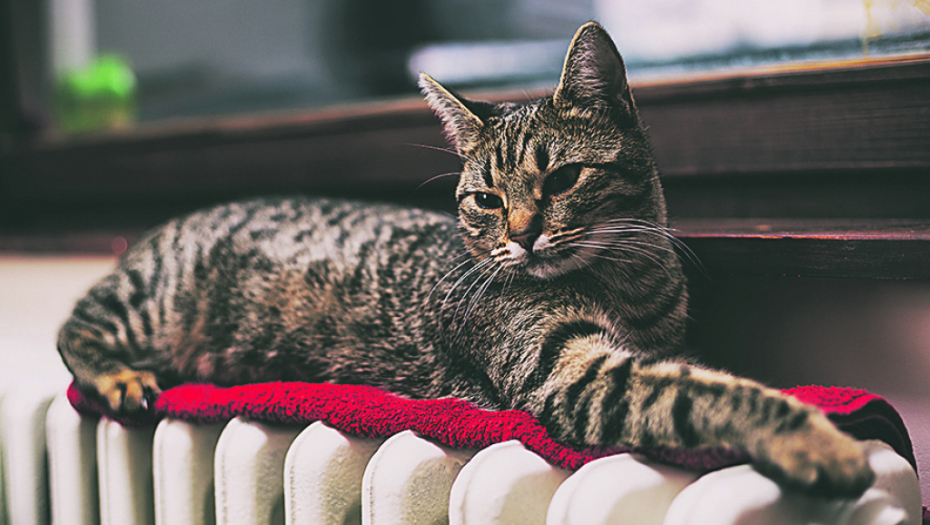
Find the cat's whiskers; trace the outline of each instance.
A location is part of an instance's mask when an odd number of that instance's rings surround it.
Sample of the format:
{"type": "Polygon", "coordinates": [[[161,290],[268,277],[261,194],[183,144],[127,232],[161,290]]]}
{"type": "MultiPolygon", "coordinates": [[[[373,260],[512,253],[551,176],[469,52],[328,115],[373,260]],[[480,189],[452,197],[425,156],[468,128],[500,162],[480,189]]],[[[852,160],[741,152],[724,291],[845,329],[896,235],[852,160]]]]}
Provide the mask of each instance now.
{"type": "Polygon", "coordinates": [[[676,229],[669,227],[656,224],[651,222],[638,219],[613,219],[606,222],[619,223],[631,223],[636,224],[666,238],[685,253],[695,264],[700,264],[695,255],[683,241],[675,235],[676,229]]]}
{"type": "MultiPolygon", "coordinates": [[[[482,270],[487,265],[491,264],[495,261],[490,258],[486,258],[479,261],[471,268],[459,277],[447,293],[441,305],[440,312],[446,312],[446,305],[450,298],[457,288],[471,276],[477,272],[482,270]]],[[[456,311],[457,314],[458,309],[456,311]]]]}
{"type": "Polygon", "coordinates": [[[648,258],[653,262],[661,265],[663,261],[656,253],[650,251],[648,248],[654,248],[671,253],[673,253],[672,249],[665,248],[648,243],[623,240],[616,240],[612,242],[583,241],[579,241],[574,245],[581,246],[586,246],[598,248],[608,251],[620,252],[625,251],[642,255],[648,258]]]}
{"type": "MultiPolygon", "coordinates": [[[[440,311],[445,311],[445,306],[451,295],[460,284],[472,273],[478,270],[484,262],[486,260],[482,260],[475,263],[473,267],[467,270],[461,275],[458,278],[449,290],[443,300],[441,306],[440,311]]],[[[468,259],[445,274],[434,287],[434,290],[450,276],[457,272],[461,268],[466,265],[475,262],[471,259],[468,259]]]]}
{"type": "Polygon", "coordinates": [[[640,219],[628,218],[618,218],[605,221],[617,227],[608,227],[594,228],[600,232],[612,232],[626,234],[634,233],[639,233],[647,235],[653,235],[669,242],[672,246],[680,260],[688,262],[703,273],[705,273],[704,266],[694,252],[679,238],[674,233],[674,229],[651,222],[640,219]]]}
{"type": "Polygon", "coordinates": [[[482,251],[477,254],[473,254],[470,250],[465,250],[452,258],[449,262],[454,262],[464,257],[476,257],[474,256],[482,257],[488,255],[489,251],[482,251]]]}
{"type": "Polygon", "coordinates": [[[433,146],[423,144],[409,143],[409,146],[419,147],[443,152],[454,155],[460,158],[461,160],[470,162],[474,165],[477,166],[482,173],[488,173],[488,169],[482,164],[478,162],[473,158],[452,149],[433,146]]]}
{"type": "MultiPolygon", "coordinates": [[[[633,265],[642,262],[642,259],[624,258],[606,255],[603,253],[594,253],[592,257],[618,263],[622,263],[628,265],[633,265]]],[[[662,269],[669,278],[673,277],[666,265],[647,252],[639,250],[634,250],[632,252],[650,259],[650,262],[662,269]]],[[[630,253],[629,249],[627,252],[630,253]]]]}
{"type": "Polygon", "coordinates": [[[595,235],[590,235],[589,237],[576,243],[585,243],[592,246],[597,245],[607,249],[622,249],[632,247],[637,247],[645,251],[649,251],[657,256],[660,251],[672,256],[678,257],[678,255],[672,247],[662,242],[654,242],[644,239],[639,235],[628,235],[629,232],[623,232],[623,236],[617,236],[615,232],[605,231],[597,231],[595,235]]]}
{"type": "Polygon", "coordinates": [[[417,187],[414,191],[418,191],[419,190],[429,183],[444,177],[455,176],[461,176],[461,171],[457,172],[451,172],[439,174],[431,177],[420,184],[417,187]]]}
{"type": "Polygon", "coordinates": [[[577,241],[580,243],[586,243],[593,246],[596,243],[605,248],[617,247],[621,248],[629,246],[640,246],[645,248],[649,248],[677,256],[677,254],[673,248],[659,244],[646,241],[636,240],[632,238],[624,238],[620,239],[605,239],[600,241],[596,240],[591,240],[577,241]]]}
{"type": "MultiPolygon", "coordinates": [[[[504,267],[499,265],[484,281],[478,288],[474,296],[470,299],[461,323],[457,332],[456,337],[458,337],[468,320],[475,307],[478,305],[491,284],[500,272],[505,269],[504,267]]],[[[468,290],[466,293],[462,300],[466,298],[468,294],[468,290]]]]}
{"type": "MultiPolygon", "coordinates": [[[[448,308],[447,304],[457,288],[471,276],[493,262],[494,259],[486,258],[480,260],[471,268],[462,274],[451,287],[445,296],[440,306],[439,311],[440,316],[444,315],[448,308]]],[[[452,324],[456,320],[462,299],[456,302],[456,310],[453,314],[452,319],[452,324]]],[[[457,270],[472,260],[471,259],[457,267],[443,276],[443,280],[457,270]]],[[[439,323],[440,336],[445,338],[445,332],[444,323],[439,323]]],[[[468,292],[466,291],[466,297],[468,292]]]]}
{"type": "Polygon", "coordinates": [[[561,249],[560,247],[564,245],[569,245],[585,237],[584,232],[575,232],[575,233],[563,235],[558,237],[554,236],[549,238],[549,246],[546,247],[547,250],[551,250],[557,253],[561,249]]]}
{"type": "Polygon", "coordinates": [[[574,245],[597,248],[601,251],[592,254],[593,257],[629,264],[634,264],[646,258],[651,263],[660,268],[671,278],[672,276],[667,263],[667,258],[663,258],[649,248],[664,250],[672,256],[677,257],[676,253],[669,248],[664,248],[653,243],[641,242],[620,239],[616,239],[609,242],[585,241],[577,241],[574,245]],[[602,252],[626,255],[637,256],[640,258],[622,259],[606,255],[602,252]]]}
{"type": "Polygon", "coordinates": [[[452,316],[452,324],[458,324],[455,336],[456,339],[460,336],[470,316],[492,282],[504,267],[494,260],[489,258],[481,262],[487,262],[481,270],[481,274],[476,277],[458,300],[456,304],[456,309],[452,316]],[[464,314],[459,315],[466,301],[464,314]],[[472,290],[476,291],[472,296],[472,290]],[[495,263],[497,267],[495,270],[495,263]]]}
{"type": "Polygon", "coordinates": [[[501,259],[499,263],[503,267],[510,269],[516,268],[522,266],[522,258],[506,257],[508,258],[501,259]]]}
{"type": "MultiPolygon", "coordinates": [[[[434,292],[446,279],[448,277],[467,264],[473,262],[469,259],[457,265],[452,269],[445,273],[436,283],[431,289],[426,298],[426,304],[430,304],[430,300],[434,292]]],[[[471,255],[467,251],[452,259],[451,263],[465,255],[471,255]]]]}
{"type": "Polygon", "coordinates": [[[475,162],[472,158],[462,154],[459,152],[451,148],[446,148],[424,144],[414,143],[408,143],[407,146],[417,147],[443,152],[454,155],[460,158],[460,159],[475,162]]]}
{"type": "MultiPolygon", "coordinates": [[[[443,302],[444,305],[449,297],[455,290],[460,285],[474,273],[480,270],[485,266],[492,263],[494,259],[486,258],[478,261],[474,266],[463,273],[456,281],[450,289],[443,302]]],[[[467,263],[472,261],[466,261],[463,265],[467,263]]],[[[455,269],[458,269],[461,265],[455,269]]]]}
{"type": "MultiPolygon", "coordinates": [[[[488,257],[482,260],[460,278],[450,291],[450,294],[467,279],[480,270],[480,274],[468,286],[457,302],[455,311],[452,316],[452,322],[456,323],[461,318],[455,337],[458,337],[475,308],[501,271],[506,270],[512,274],[512,268],[520,262],[512,258],[508,246],[502,246],[491,250],[487,253],[488,257]],[[464,304],[464,314],[460,314],[464,304]]],[[[450,298],[448,294],[441,310],[445,311],[445,303],[450,298]]]]}
{"type": "MultiPolygon", "coordinates": [[[[621,258],[604,255],[600,253],[594,253],[589,256],[596,258],[607,260],[614,262],[617,262],[627,264],[631,264],[636,261],[631,259],[621,258]]],[[[587,264],[587,260],[577,255],[574,256],[578,257],[584,260],[587,264]]]]}
{"type": "Polygon", "coordinates": [[[589,235],[610,235],[612,239],[617,235],[626,240],[634,238],[639,238],[640,242],[669,249],[662,241],[666,241],[676,247],[680,242],[675,236],[670,233],[668,228],[645,220],[629,218],[622,218],[620,219],[612,219],[605,221],[610,226],[597,226],[589,230],[589,235]],[[641,238],[645,236],[649,236],[658,237],[657,242],[648,241],[641,238]]]}
{"type": "Polygon", "coordinates": [[[607,220],[584,231],[581,239],[573,239],[565,244],[576,248],[587,249],[586,257],[602,259],[627,264],[634,264],[638,261],[651,263],[663,269],[666,274],[671,277],[669,257],[682,258],[675,248],[677,239],[668,232],[668,228],[645,220],[629,218],[607,220]]]}
{"type": "Polygon", "coordinates": [[[513,267],[507,267],[508,274],[505,280],[505,284],[503,288],[503,292],[506,293],[510,288],[513,282],[517,272],[513,271],[513,267]]]}
{"type": "MultiPolygon", "coordinates": [[[[457,318],[462,307],[462,303],[466,300],[474,287],[490,272],[494,271],[488,268],[483,268],[480,275],[475,278],[459,299],[457,303],[456,310],[453,316],[453,320],[457,318]]],[[[485,266],[493,266],[495,261],[492,259],[485,259],[491,263],[485,266]]],[[[466,317],[469,310],[466,306],[466,317]]]]}

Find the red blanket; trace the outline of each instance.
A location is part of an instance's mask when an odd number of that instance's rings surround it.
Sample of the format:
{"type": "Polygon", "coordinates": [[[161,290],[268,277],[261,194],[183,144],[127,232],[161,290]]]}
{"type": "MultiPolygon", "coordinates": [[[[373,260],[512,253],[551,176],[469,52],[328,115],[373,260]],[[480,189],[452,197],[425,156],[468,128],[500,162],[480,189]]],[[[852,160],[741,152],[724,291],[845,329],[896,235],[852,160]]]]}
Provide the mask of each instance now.
{"type": "MultiPolygon", "coordinates": [[[[223,388],[205,384],[186,384],[165,391],[155,403],[154,411],[142,417],[128,418],[110,414],[104,405],[84,395],[73,383],[67,394],[73,406],[82,413],[107,416],[127,425],[150,425],[163,416],[198,422],[221,422],[237,416],[278,423],[307,423],[319,420],[350,434],[371,437],[386,437],[404,430],[413,430],[452,447],[475,449],[511,439],[518,439],[528,448],[556,465],[573,470],[598,457],[631,450],[626,448],[577,450],[553,440],[537,420],[526,412],[512,410],[495,412],[481,409],[461,399],[411,400],[372,387],[364,386],[277,382],[223,388]]],[[[839,428],[859,439],[879,439],[887,443],[916,468],[916,463],[908,434],[901,418],[891,405],[880,397],[862,390],[830,387],[806,386],[784,391],[803,401],[819,406],[839,428]]],[[[654,460],[703,472],[750,461],[745,454],[722,448],[687,450],[662,447],[634,450],[654,460]]]]}

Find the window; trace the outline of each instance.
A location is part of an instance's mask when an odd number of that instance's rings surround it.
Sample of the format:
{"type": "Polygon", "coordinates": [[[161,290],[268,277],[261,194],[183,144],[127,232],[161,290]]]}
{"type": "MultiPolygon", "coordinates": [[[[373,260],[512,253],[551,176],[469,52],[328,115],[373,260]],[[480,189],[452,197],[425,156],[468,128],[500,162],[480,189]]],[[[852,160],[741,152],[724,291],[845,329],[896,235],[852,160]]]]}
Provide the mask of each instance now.
{"type": "MultiPolygon", "coordinates": [[[[36,61],[40,62],[35,85],[48,84],[41,96],[60,127],[73,131],[171,119],[287,110],[414,94],[416,74],[422,70],[451,85],[468,88],[551,86],[557,77],[568,41],[575,28],[589,19],[600,20],[614,36],[635,80],[667,79],[702,71],[776,64],[922,53],[930,49],[930,0],[784,0],[779,2],[727,0],[455,0],[450,1],[292,0],[161,0],[157,2],[128,2],[124,0],[55,0],[47,3],[48,12],[33,12],[34,33],[21,28],[14,38],[24,42],[38,34],[36,61]],[[99,118],[87,117],[84,105],[99,118]]],[[[22,0],[8,0],[14,16],[28,10],[22,0]]]]}

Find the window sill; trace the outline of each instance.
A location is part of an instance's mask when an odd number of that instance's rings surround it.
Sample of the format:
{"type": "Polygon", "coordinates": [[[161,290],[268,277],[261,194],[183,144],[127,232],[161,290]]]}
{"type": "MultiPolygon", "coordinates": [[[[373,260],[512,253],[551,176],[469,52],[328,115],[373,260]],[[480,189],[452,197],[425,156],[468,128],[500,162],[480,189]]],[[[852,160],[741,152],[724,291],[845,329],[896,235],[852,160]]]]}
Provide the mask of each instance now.
{"type": "MultiPolygon", "coordinates": [[[[634,86],[634,94],[649,130],[676,226],[710,271],[798,275],[916,279],[930,278],[918,262],[929,260],[930,131],[930,55],[906,58],[769,70],[634,86]],[[773,230],[758,232],[760,224],[768,224],[773,230]]],[[[438,122],[420,100],[406,100],[278,115],[165,124],[72,139],[45,137],[8,141],[0,153],[0,251],[112,253],[114,239],[131,237],[173,215],[215,202],[258,194],[314,193],[393,201],[450,210],[453,176],[418,186],[438,174],[453,174],[461,168],[456,155],[434,150],[446,148],[438,122]]],[[[500,92],[487,98],[510,98],[500,92]]]]}

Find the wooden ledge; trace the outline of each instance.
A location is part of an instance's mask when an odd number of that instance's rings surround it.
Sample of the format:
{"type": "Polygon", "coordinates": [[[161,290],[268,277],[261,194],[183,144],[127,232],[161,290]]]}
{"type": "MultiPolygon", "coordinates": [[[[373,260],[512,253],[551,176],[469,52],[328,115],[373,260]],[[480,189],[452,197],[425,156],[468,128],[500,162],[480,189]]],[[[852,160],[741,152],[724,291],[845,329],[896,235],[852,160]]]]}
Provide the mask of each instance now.
{"type": "MultiPolygon", "coordinates": [[[[930,280],[930,220],[778,219],[683,219],[672,222],[676,236],[684,242],[701,264],[687,263],[691,269],[710,277],[728,275],[758,275],[910,280],[930,280]]],[[[68,232],[19,234],[0,233],[0,253],[73,254],[118,255],[144,231],[139,228],[76,230],[68,232]]]]}
{"type": "Polygon", "coordinates": [[[930,279],[930,220],[905,220],[883,219],[858,220],[848,219],[686,219],[673,222],[677,235],[693,251],[709,275],[731,274],[888,279],[930,279]]]}

